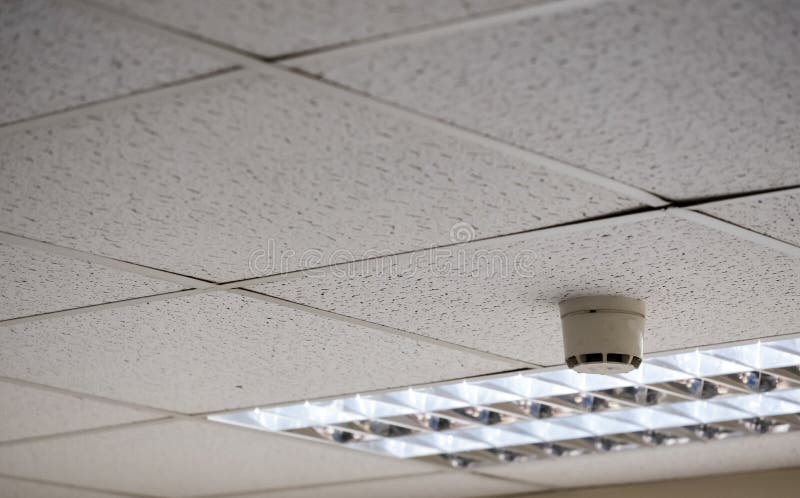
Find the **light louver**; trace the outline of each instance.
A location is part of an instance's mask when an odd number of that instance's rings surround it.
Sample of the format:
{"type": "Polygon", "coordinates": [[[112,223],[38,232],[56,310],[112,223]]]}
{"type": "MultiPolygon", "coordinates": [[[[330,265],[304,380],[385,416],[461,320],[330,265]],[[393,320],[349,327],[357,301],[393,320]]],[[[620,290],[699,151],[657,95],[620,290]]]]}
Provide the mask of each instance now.
{"type": "Polygon", "coordinates": [[[460,467],[489,463],[509,462],[721,439],[741,435],[783,432],[800,429],[800,339],[779,340],[649,357],[640,369],[626,374],[607,376],[580,374],[566,368],[537,370],[378,393],[252,409],[212,415],[209,420],[255,429],[321,440],[358,450],[401,458],[425,459],[460,467]]]}

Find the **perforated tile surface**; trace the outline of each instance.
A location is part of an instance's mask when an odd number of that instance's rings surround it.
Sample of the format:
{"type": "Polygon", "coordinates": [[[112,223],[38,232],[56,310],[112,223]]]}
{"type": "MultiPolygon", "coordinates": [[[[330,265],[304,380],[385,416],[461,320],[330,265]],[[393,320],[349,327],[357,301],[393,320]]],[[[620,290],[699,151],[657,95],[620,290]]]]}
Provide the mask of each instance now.
{"type": "Polygon", "coordinates": [[[16,233],[161,269],[214,280],[232,280],[453,242],[451,227],[465,222],[474,238],[541,227],[637,207],[638,203],[599,187],[416,126],[366,106],[321,93],[308,83],[249,75],[231,77],[131,107],[102,112],[50,127],[0,138],[0,169],[4,177],[1,228],[16,233]],[[39,196],[42,191],[53,193],[44,200],[39,196]]]}
{"type": "Polygon", "coordinates": [[[800,245],[800,188],[770,194],[741,198],[707,205],[698,208],[704,212],[774,238],[788,242],[795,245],[800,245]]]}
{"type": "Polygon", "coordinates": [[[128,423],[157,418],[164,416],[156,412],[135,409],[92,399],[81,396],[43,390],[23,385],[0,381],[0,396],[3,400],[2,418],[0,416],[0,441],[15,440],[128,423]]]}
{"type": "Polygon", "coordinates": [[[544,232],[508,241],[503,239],[453,249],[437,261],[436,254],[422,253],[410,265],[386,259],[370,265],[357,265],[297,279],[255,286],[255,290],[376,322],[540,364],[551,365],[563,362],[560,325],[557,303],[564,298],[585,295],[619,294],[644,299],[648,304],[645,352],[681,348],[795,332],[799,301],[800,261],[759,245],[666,214],[625,219],[597,228],[591,224],[564,231],[544,232]]]}
{"type": "Polygon", "coordinates": [[[230,0],[222,4],[213,0],[163,0],[142,2],[134,0],[101,0],[104,4],[190,32],[195,35],[225,43],[236,48],[266,56],[274,56],[338,45],[367,38],[383,36],[412,29],[418,29],[444,22],[464,19],[474,15],[500,10],[514,6],[536,3],[531,0],[469,0],[465,1],[437,0],[418,1],[412,0],[342,0],[319,2],[304,0],[287,2],[279,0],[230,0]]]}
{"type": "Polygon", "coordinates": [[[0,328],[0,340],[5,345],[0,352],[0,374],[141,404],[193,413],[293,400],[462,377],[507,369],[508,364],[446,349],[268,303],[224,292],[160,301],[0,328]]]}
{"type": "MultiPolygon", "coordinates": [[[[800,241],[797,187],[800,183],[800,3],[790,0],[329,0],[323,1],[213,0],[8,0],[0,5],[0,319],[0,360],[0,497],[184,497],[427,496],[472,497],[799,465],[797,433],[487,467],[453,471],[454,455],[409,461],[318,442],[346,436],[347,430],[305,426],[289,434],[270,434],[204,420],[209,412],[275,413],[275,404],[318,407],[396,389],[406,394],[477,376],[563,362],[557,301],[569,296],[617,293],[647,301],[646,353],[800,334],[800,241]]],[[[725,419],[742,427],[796,428],[776,397],[762,396],[777,407],[770,420],[725,419]]],[[[792,370],[744,374],[744,381],[794,378],[792,370]]],[[[430,437],[446,451],[447,438],[430,437]]]]}
{"type": "Polygon", "coordinates": [[[3,275],[0,285],[0,320],[73,308],[89,305],[180,290],[180,285],[153,279],[87,262],[55,255],[17,245],[0,243],[0,271],[3,275]]]}
{"type": "Polygon", "coordinates": [[[641,2],[633,1],[571,2],[540,16],[534,15],[389,46],[327,55],[286,62],[334,81],[436,117],[569,162],[677,200],[800,184],[797,113],[800,107],[800,6],[791,0],[739,2],[734,0],[641,2]]]}
{"type": "Polygon", "coordinates": [[[76,4],[49,0],[6,0],[0,6],[0,84],[0,124],[12,122],[181,81],[225,68],[229,64],[148,33],[142,33],[96,14],[76,4]]]}

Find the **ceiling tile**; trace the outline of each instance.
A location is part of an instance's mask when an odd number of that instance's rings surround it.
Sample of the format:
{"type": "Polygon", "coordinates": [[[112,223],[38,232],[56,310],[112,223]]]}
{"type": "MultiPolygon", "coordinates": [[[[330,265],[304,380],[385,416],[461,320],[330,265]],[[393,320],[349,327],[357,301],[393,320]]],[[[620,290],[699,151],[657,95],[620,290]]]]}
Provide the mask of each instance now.
{"type": "Polygon", "coordinates": [[[592,8],[545,8],[541,16],[528,15],[515,21],[477,27],[375,48],[360,47],[287,62],[339,83],[526,148],[677,200],[799,184],[800,106],[800,3],[791,0],[761,1],[712,0],[643,2],[633,1],[591,2],[592,8]]]}
{"type": "Polygon", "coordinates": [[[227,64],[185,47],[176,45],[149,33],[141,33],[125,25],[108,20],[77,4],[48,0],[11,0],[0,3],[0,87],[0,123],[8,123],[88,103],[120,96],[189,78],[224,68],[227,64]]]}
{"type": "Polygon", "coordinates": [[[302,278],[253,286],[255,290],[306,304],[538,364],[556,364],[564,362],[557,302],[567,297],[604,294],[621,295],[643,299],[648,304],[644,351],[648,352],[798,332],[797,310],[800,306],[800,261],[768,248],[664,213],[649,213],[474,243],[440,252],[436,258],[427,253],[417,253],[411,264],[401,260],[379,260],[370,265],[349,265],[302,278]]]}
{"type": "Polygon", "coordinates": [[[183,287],[172,283],[153,279],[87,262],[55,255],[21,246],[0,243],[0,274],[4,275],[0,283],[0,320],[150,295],[178,290],[183,287]]]}
{"type": "Polygon", "coordinates": [[[729,200],[705,205],[697,208],[701,211],[771,237],[796,245],[800,246],[800,188],[784,191],[729,200]]]}
{"type": "Polygon", "coordinates": [[[228,493],[407,474],[424,473],[437,467],[419,462],[380,457],[290,437],[259,433],[216,424],[188,421],[174,421],[127,427],[114,430],[48,439],[0,447],[0,473],[133,493],[163,496],[186,496],[228,493]]]}
{"type": "Polygon", "coordinates": [[[215,293],[159,301],[20,324],[0,329],[0,375],[162,408],[195,413],[416,384],[488,373],[508,369],[510,364],[456,351],[229,293],[215,293]]]}
{"type": "Polygon", "coordinates": [[[483,468],[484,473],[559,487],[577,487],[660,480],[796,466],[800,464],[800,432],[778,434],[693,444],[563,458],[483,468]]]}
{"type": "Polygon", "coordinates": [[[544,488],[532,484],[526,485],[522,483],[489,478],[463,472],[454,471],[447,473],[439,473],[361,482],[291,490],[285,490],[244,495],[239,495],[235,498],[316,498],[323,495],[327,498],[350,498],[359,497],[382,498],[466,498],[503,495],[537,491],[544,488]]]}
{"type": "Polygon", "coordinates": [[[529,0],[472,0],[466,1],[440,0],[338,0],[322,2],[310,0],[230,0],[223,2],[212,0],[159,0],[143,2],[138,0],[100,0],[105,4],[119,8],[127,12],[250,52],[269,57],[311,50],[321,47],[341,44],[423,27],[533,2],[529,0]]]}
{"type": "Polygon", "coordinates": [[[435,132],[319,90],[318,85],[291,76],[269,77],[246,74],[225,76],[146,103],[89,114],[75,120],[0,138],[0,172],[5,180],[0,187],[1,230],[152,267],[215,280],[231,280],[311,266],[451,243],[455,223],[465,224],[466,236],[484,237],[530,229],[637,207],[637,203],[597,186],[435,132]]]}
{"type": "Polygon", "coordinates": [[[83,397],[4,382],[0,382],[0,397],[3,401],[2,415],[0,419],[0,441],[12,440],[46,435],[158,418],[158,413],[126,407],[83,397]]]}
{"type": "Polygon", "coordinates": [[[121,498],[120,495],[101,492],[94,492],[83,489],[70,488],[7,478],[0,477],[0,495],[6,498],[121,498]]]}

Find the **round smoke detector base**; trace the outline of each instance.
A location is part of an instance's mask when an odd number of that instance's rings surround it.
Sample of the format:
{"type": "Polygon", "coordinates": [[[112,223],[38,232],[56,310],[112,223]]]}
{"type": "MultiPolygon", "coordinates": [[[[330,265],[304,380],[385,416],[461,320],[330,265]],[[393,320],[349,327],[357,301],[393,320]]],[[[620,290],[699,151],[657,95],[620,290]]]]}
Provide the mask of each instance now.
{"type": "Polygon", "coordinates": [[[580,373],[603,374],[611,375],[629,372],[641,365],[642,357],[646,305],[640,300],[618,296],[590,296],[569,299],[559,303],[564,341],[565,361],[569,367],[580,373]]]}

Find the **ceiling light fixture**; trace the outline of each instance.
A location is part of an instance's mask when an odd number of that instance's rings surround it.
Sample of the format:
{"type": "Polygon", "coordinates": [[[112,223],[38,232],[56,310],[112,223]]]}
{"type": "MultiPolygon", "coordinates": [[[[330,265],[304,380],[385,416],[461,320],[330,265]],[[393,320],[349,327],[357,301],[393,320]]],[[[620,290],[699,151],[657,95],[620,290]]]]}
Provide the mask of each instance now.
{"type": "Polygon", "coordinates": [[[567,368],[543,369],[391,391],[238,411],[208,416],[213,421],[329,442],[348,448],[401,458],[418,458],[463,468],[484,463],[508,462],[722,439],[737,436],[800,430],[800,338],[795,338],[648,357],[647,363],[629,373],[601,376],[582,374],[567,368]]]}

